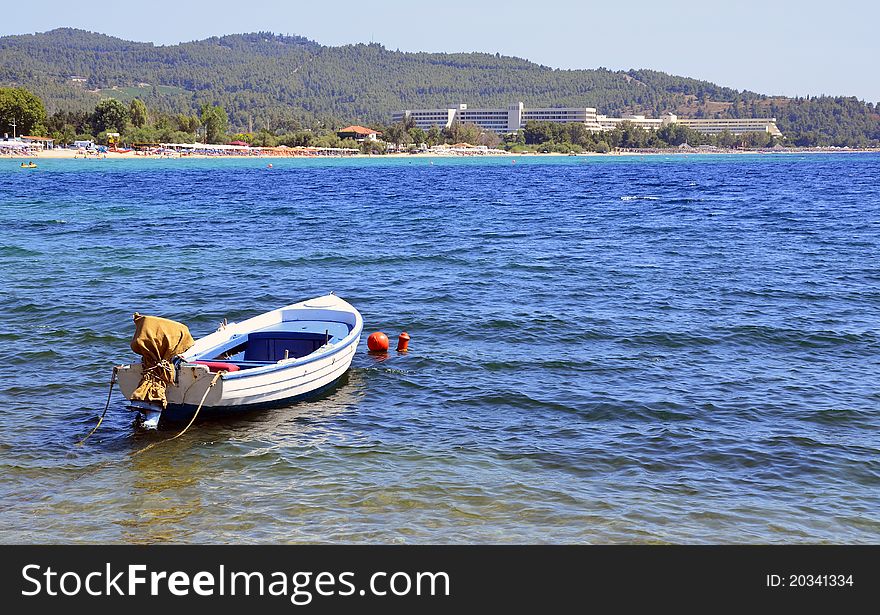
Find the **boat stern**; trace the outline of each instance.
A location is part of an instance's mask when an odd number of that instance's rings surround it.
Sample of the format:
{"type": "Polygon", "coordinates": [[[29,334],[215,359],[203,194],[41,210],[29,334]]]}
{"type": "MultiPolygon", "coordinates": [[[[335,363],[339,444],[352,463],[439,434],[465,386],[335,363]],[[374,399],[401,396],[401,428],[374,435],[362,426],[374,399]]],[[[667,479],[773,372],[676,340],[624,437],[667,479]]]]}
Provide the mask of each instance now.
{"type": "MultiPolygon", "coordinates": [[[[222,377],[209,392],[208,390],[214,375],[206,365],[182,364],[176,370],[174,382],[165,389],[168,408],[180,408],[186,406],[197,406],[204,396],[204,407],[216,406],[222,397],[222,377]]],[[[160,403],[132,399],[134,392],[140,384],[143,372],[142,363],[133,364],[117,366],[117,380],[120,391],[129,402],[129,409],[139,412],[143,419],[143,427],[155,428],[164,411],[160,403]]]]}

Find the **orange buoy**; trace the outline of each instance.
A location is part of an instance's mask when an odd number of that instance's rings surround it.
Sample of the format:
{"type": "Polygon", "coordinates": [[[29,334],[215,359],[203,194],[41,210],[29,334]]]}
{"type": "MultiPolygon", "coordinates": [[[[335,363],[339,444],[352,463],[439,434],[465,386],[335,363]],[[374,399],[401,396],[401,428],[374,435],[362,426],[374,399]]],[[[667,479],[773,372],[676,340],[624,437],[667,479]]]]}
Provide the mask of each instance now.
{"type": "Polygon", "coordinates": [[[397,349],[398,352],[408,352],[408,343],[411,338],[410,337],[407,332],[403,331],[399,336],[398,344],[397,349]]]}
{"type": "Polygon", "coordinates": [[[387,335],[381,332],[375,332],[370,334],[367,341],[370,352],[387,352],[389,347],[389,341],[387,335]]]}

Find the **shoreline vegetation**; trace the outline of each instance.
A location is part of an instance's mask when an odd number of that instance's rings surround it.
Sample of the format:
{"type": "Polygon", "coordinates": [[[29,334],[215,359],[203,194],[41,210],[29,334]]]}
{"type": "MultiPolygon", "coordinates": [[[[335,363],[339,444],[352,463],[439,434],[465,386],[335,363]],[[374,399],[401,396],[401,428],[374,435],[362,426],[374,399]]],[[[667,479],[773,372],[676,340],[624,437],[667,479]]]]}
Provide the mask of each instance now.
{"type": "MultiPolygon", "coordinates": [[[[99,136],[77,119],[90,114],[103,99],[114,99],[126,105],[139,98],[151,110],[148,124],[161,132],[195,132],[188,120],[178,124],[177,119],[198,116],[205,103],[224,109],[232,133],[251,133],[255,139],[288,137],[299,132],[324,139],[340,128],[354,123],[379,129],[403,109],[440,109],[465,101],[471,108],[502,107],[522,99],[529,107],[595,107],[611,118],[642,114],[655,119],[670,111],[680,118],[774,118],[785,137],[783,145],[880,147],[880,103],[863,101],[849,95],[789,97],[733,89],[702,80],[650,70],[556,69],[521,58],[485,53],[409,53],[390,50],[377,43],[329,46],[301,37],[262,32],[227,35],[170,45],[137,42],[72,28],[60,28],[48,32],[0,37],[0,87],[24,87],[41,97],[56,129],[66,126],[99,136]]],[[[184,142],[174,138],[161,138],[160,142],[184,142]]],[[[2,124],[8,117],[0,112],[0,135],[2,124]]],[[[140,117],[131,116],[136,128],[140,117]]],[[[157,141],[138,137],[132,140],[157,141]]]]}
{"type": "Polygon", "coordinates": [[[203,104],[196,115],[171,114],[148,108],[142,99],[134,98],[127,105],[113,98],[101,100],[92,111],[57,111],[49,117],[41,99],[24,88],[0,88],[0,117],[15,118],[14,124],[0,122],[0,130],[6,133],[0,144],[0,155],[18,158],[98,158],[143,157],[176,158],[242,157],[393,156],[621,155],[736,153],[878,151],[872,147],[804,146],[764,132],[706,134],[680,124],[668,124],[652,131],[624,120],[610,130],[594,131],[579,123],[527,122],[522,129],[502,135],[474,124],[454,122],[446,127],[433,126],[424,131],[410,118],[389,125],[356,126],[321,126],[276,134],[264,128],[253,132],[235,132],[230,129],[228,115],[221,105],[203,104]],[[14,138],[9,141],[10,124],[14,138]]]}
{"type": "Polygon", "coordinates": [[[142,153],[133,151],[109,151],[101,153],[86,153],[77,150],[57,148],[39,152],[2,154],[2,158],[20,160],[77,160],[143,160],[147,159],[164,160],[209,159],[254,159],[271,161],[280,159],[347,158],[363,159],[396,158],[408,158],[412,159],[462,157],[505,157],[514,160],[518,158],[575,157],[659,156],[751,155],[841,154],[880,153],[880,148],[792,147],[788,148],[745,150],[741,149],[703,148],[679,149],[638,149],[616,150],[605,153],[587,152],[576,154],[565,154],[557,152],[523,152],[517,153],[500,150],[480,150],[466,151],[459,149],[440,150],[421,152],[392,152],[385,154],[369,154],[359,153],[346,155],[301,153],[293,149],[288,154],[254,152],[250,153],[192,154],[167,153],[163,154],[142,153]]]}

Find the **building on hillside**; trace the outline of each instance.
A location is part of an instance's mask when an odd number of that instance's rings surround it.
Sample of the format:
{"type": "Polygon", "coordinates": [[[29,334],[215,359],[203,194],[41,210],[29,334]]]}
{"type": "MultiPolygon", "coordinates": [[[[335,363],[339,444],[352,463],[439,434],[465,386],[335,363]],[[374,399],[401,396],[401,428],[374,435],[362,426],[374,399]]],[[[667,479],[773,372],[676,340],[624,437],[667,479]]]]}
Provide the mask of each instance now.
{"type": "Polygon", "coordinates": [[[449,108],[447,109],[436,109],[406,110],[393,114],[392,119],[395,123],[403,121],[406,118],[412,120],[416,126],[424,130],[429,130],[433,125],[441,129],[451,126],[455,118],[456,108],[449,108]]]}
{"type": "Polygon", "coordinates": [[[606,131],[613,130],[619,124],[623,122],[628,122],[637,127],[649,130],[657,130],[669,121],[665,115],[660,119],[648,118],[643,115],[627,115],[619,117],[611,117],[601,114],[597,116],[597,122],[601,131],[606,131]]]}
{"type": "Polygon", "coordinates": [[[726,131],[738,136],[749,132],[766,132],[772,136],[781,137],[782,133],[775,124],[776,118],[680,118],[676,115],[671,113],[662,114],[660,119],[647,118],[643,115],[632,115],[613,118],[603,115],[598,115],[598,122],[602,130],[612,130],[620,123],[626,121],[644,129],[655,130],[667,124],[678,124],[706,134],[718,134],[726,131]]]}
{"type": "Polygon", "coordinates": [[[373,141],[377,140],[382,133],[359,125],[352,125],[337,131],[336,135],[343,139],[353,139],[357,141],[362,141],[366,140],[373,141]]]}
{"type": "Polygon", "coordinates": [[[562,107],[528,108],[521,102],[504,108],[469,108],[465,103],[452,108],[406,110],[393,114],[393,122],[399,122],[409,118],[417,127],[427,130],[434,126],[441,129],[450,127],[454,122],[471,123],[500,134],[514,132],[524,127],[528,121],[563,123],[580,123],[592,131],[608,131],[625,121],[647,130],[656,130],[667,124],[678,123],[704,133],[715,134],[728,131],[735,135],[750,132],[766,132],[774,136],[783,136],[775,124],[775,118],[749,118],[727,119],[697,118],[692,119],[678,118],[675,114],[667,113],[658,118],[649,118],[644,115],[630,115],[615,117],[598,114],[594,107],[562,107]]]}
{"type": "Polygon", "coordinates": [[[491,130],[500,134],[514,132],[524,127],[527,121],[549,121],[561,123],[582,123],[593,129],[598,130],[595,108],[527,108],[520,102],[504,108],[470,108],[465,104],[460,104],[456,107],[441,109],[404,110],[393,115],[393,122],[399,122],[409,118],[417,127],[427,130],[434,126],[441,129],[450,127],[454,122],[475,124],[486,130],[491,130]]]}
{"type": "Polygon", "coordinates": [[[527,121],[534,121],[562,123],[580,123],[585,125],[592,130],[599,130],[598,122],[597,109],[590,107],[566,108],[562,107],[534,108],[523,108],[523,103],[519,103],[521,114],[521,128],[527,121]]]}
{"type": "Polygon", "coordinates": [[[672,117],[672,121],[706,134],[718,134],[726,131],[736,135],[752,132],[764,132],[779,138],[783,135],[776,125],[776,118],[677,118],[672,114],[666,114],[672,117]]]}
{"type": "Polygon", "coordinates": [[[465,104],[461,104],[454,110],[453,122],[475,124],[486,130],[490,130],[502,134],[518,130],[518,115],[521,109],[513,104],[507,108],[470,108],[465,104]]]}

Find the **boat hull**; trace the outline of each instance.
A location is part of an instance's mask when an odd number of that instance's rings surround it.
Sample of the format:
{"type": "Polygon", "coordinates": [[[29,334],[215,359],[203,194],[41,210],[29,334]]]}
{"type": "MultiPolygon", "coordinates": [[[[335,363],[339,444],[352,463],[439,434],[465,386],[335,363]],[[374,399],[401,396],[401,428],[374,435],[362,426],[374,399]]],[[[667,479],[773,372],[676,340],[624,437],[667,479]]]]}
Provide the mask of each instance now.
{"type": "MultiPolygon", "coordinates": [[[[304,357],[285,359],[238,371],[222,372],[218,378],[208,365],[195,362],[203,352],[213,353],[217,348],[236,343],[254,323],[265,326],[268,315],[285,313],[296,306],[290,306],[232,327],[224,334],[220,331],[196,342],[195,350],[187,351],[178,365],[174,381],[166,390],[167,406],[164,410],[141,402],[132,404],[132,408],[142,413],[149,427],[158,424],[160,409],[162,422],[190,420],[197,407],[202,404],[200,416],[209,417],[287,406],[294,402],[319,395],[336,384],[349,369],[358,345],[363,325],[359,314],[345,302],[332,296],[312,300],[325,299],[333,308],[333,313],[339,314],[340,305],[351,308],[351,319],[347,324],[346,335],[336,338],[328,338],[329,343],[304,357]]],[[[140,363],[117,367],[120,391],[129,400],[141,381],[142,367],[140,363]]],[[[314,317],[314,310],[307,301],[302,303],[310,309],[309,316],[314,317]]],[[[311,322],[292,319],[282,322],[289,323],[311,322]]]]}
{"type": "MultiPolygon", "coordinates": [[[[200,419],[225,419],[257,412],[273,410],[288,407],[297,403],[316,399],[331,392],[341,385],[345,377],[345,373],[331,382],[316,389],[290,397],[268,402],[262,402],[229,406],[202,407],[199,413],[200,419]]],[[[152,428],[161,425],[189,422],[199,406],[187,404],[169,404],[165,410],[151,409],[144,407],[131,407],[142,414],[145,421],[145,425],[152,428]],[[151,424],[146,425],[152,419],[151,424]]]]}

